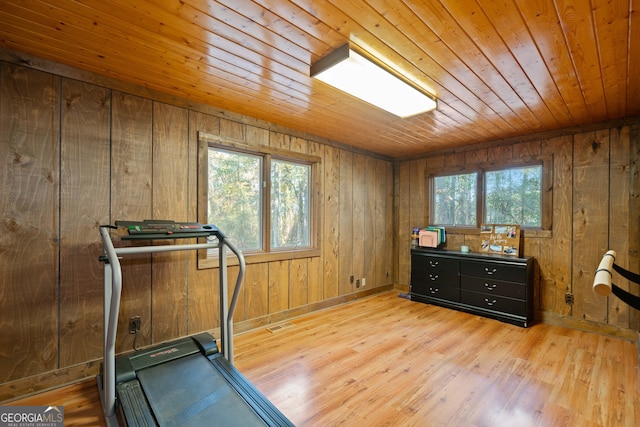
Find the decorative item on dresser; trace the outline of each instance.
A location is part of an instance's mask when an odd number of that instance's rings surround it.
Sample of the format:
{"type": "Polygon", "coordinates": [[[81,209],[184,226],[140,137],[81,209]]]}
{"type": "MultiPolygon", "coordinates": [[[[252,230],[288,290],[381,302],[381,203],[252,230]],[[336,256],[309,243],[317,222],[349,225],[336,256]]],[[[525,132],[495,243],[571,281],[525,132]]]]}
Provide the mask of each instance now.
{"type": "Polygon", "coordinates": [[[533,257],[520,258],[495,254],[471,253],[417,248],[411,250],[411,299],[415,301],[434,304],[480,315],[524,327],[530,326],[533,320],[533,257]]]}

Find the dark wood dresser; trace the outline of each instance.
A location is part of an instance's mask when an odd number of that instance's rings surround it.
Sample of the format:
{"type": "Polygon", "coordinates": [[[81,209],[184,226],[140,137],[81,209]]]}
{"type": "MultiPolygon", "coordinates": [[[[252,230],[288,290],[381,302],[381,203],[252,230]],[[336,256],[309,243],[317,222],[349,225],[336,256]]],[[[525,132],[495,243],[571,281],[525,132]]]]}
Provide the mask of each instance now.
{"type": "Polygon", "coordinates": [[[416,248],[411,250],[411,288],[410,295],[412,300],[446,307],[480,315],[523,327],[529,327],[533,320],[534,259],[530,257],[520,258],[508,256],[478,253],[465,253],[445,250],[416,248]]]}

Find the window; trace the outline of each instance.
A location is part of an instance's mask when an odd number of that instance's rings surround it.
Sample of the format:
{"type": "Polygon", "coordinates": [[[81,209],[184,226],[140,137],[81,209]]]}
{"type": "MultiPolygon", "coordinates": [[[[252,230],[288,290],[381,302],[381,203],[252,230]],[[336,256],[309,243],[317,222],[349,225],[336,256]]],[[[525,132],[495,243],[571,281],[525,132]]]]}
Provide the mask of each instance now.
{"type": "Polygon", "coordinates": [[[308,247],[310,243],[310,190],[311,169],[310,165],[275,159],[271,161],[271,195],[270,199],[271,219],[271,247],[275,249],[285,248],[308,247]]]}
{"type": "MultiPolygon", "coordinates": [[[[315,176],[319,158],[269,147],[251,147],[228,141],[213,135],[200,134],[200,164],[205,173],[200,172],[202,186],[207,192],[200,192],[203,203],[199,204],[200,221],[216,225],[243,251],[248,263],[250,258],[257,262],[279,259],[314,256],[319,254],[316,234],[317,204],[312,195],[317,194],[315,176]]],[[[215,251],[210,251],[205,258],[216,259],[215,251]]]]}
{"type": "Polygon", "coordinates": [[[477,208],[476,204],[477,184],[477,173],[466,174],[435,177],[433,186],[434,202],[434,223],[439,224],[469,226],[475,226],[477,223],[477,208]]]}
{"type": "Polygon", "coordinates": [[[541,229],[545,227],[543,204],[543,182],[546,178],[543,172],[544,161],[539,164],[516,166],[501,169],[481,170],[471,173],[436,176],[432,178],[431,221],[437,225],[467,227],[479,227],[481,223],[494,223],[519,224],[524,228],[541,229]]]}
{"type": "Polygon", "coordinates": [[[214,148],[209,148],[208,210],[207,223],[214,224],[228,236],[243,250],[255,250],[262,248],[262,185],[262,157],[243,153],[214,148]]]}
{"type": "Polygon", "coordinates": [[[541,197],[542,165],[531,166],[485,172],[484,223],[491,224],[518,224],[524,227],[541,227],[541,197]]]}

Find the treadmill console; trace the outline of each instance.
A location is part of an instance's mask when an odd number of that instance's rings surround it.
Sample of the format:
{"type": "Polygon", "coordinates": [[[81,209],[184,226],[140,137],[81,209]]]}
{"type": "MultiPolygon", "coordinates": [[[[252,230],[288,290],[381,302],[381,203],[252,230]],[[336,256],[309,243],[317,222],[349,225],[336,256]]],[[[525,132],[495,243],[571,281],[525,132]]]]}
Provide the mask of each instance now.
{"type": "Polygon", "coordinates": [[[143,239],[145,240],[160,239],[197,238],[198,237],[220,236],[221,232],[215,225],[209,224],[203,225],[197,222],[177,222],[170,220],[145,220],[143,221],[115,221],[116,226],[127,228],[128,235],[121,238],[125,240],[143,239]]]}

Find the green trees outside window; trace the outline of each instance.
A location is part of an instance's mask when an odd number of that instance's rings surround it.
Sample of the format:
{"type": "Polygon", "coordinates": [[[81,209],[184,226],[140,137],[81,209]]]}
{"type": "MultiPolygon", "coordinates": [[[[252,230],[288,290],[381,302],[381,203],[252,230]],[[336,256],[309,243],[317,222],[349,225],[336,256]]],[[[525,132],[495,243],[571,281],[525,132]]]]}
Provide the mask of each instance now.
{"type": "Polygon", "coordinates": [[[485,172],[485,196],[484,223],[490,223],[518,224],[524,227],[541,227],[541,193],[542,169],[540,165],[494,171],[485,172]]]}
{"type": "Polygon", "coordinates": [[[303,162],[275,158],[270,155],[256,154],[223,149],[209,146],[208,159],[208,221],[221,229],[244,250],[263,250],[310,247],[311,225],[311,165],[303,162]]]}
{"type": "Polygon", "coordinates": [[[477,173],[471,173],[467,174],[443,176],[434,178],[434,223],[441,225],[475,226],[477,223],[477,173]]]}
{"type": "Polygon", "coordinates": [[[468,227],[479,227],[478,219],[487,224],[518,224],[523,227],[542,228],[542,194],[543,168],[541,164],[537,164],[493,170],[482,170],[477,172],[433,177],[432,190],[432,223],[438,225],[468,227]],[[483,212],[477,212],[480,208],[483,212]]]}
{"type": "Polygon", "coordinates": [[[308,165],[274,159],[271,163],[271,201],[270,205],[271,211],[271,248],[310,246],[310,187],[311,167],[308,165]]]}
{"type": "Polygon", "coordinates": [[[260,249],[262,245],[262,202],[262,188],[261,184],[262,168],[262,157],[239,152],[228,151],[214,148],[209,148],[208,187],[208,222],[216,225],[240,247],[244,250],[260,249]]]}

